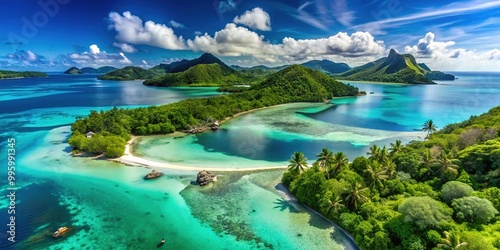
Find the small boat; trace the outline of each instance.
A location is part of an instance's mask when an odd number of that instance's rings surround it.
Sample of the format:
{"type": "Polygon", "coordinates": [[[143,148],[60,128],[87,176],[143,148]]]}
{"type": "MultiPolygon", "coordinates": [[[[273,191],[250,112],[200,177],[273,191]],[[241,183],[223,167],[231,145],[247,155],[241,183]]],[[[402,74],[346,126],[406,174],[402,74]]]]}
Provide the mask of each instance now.
{"type": "Polygon", "coordinates": [[[370,94],[374,94],[374,92],[370,92],[370,94]]]}
{"type": "Polygon", "coordinates": [[[64,234],[68,232],[69,229],[66,227],[61,227],[57,229],[58,230],[54,232],[53,237],[55,238],[59,237],[64,234]]]}

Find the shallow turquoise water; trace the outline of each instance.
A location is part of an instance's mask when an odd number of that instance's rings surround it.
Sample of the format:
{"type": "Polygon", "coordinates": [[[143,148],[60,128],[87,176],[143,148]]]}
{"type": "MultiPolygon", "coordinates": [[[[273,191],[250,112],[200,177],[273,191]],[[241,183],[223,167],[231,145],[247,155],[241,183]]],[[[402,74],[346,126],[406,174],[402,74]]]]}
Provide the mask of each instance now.
{"type": "MultiPolygon", "coordinates": [[[[197,172],[164,170],[165,176],[160,179],[146,182],[142,178],[150,169],[125,166],[117,163],[70,156],[70,149],[66,141],[70,133],[69,125],[77,116],[86,115],[91,110],[108,109],[114,106],[129,108],[172,102],[187,98],[217,95],[213,88],[186,88],[164,89],[148,88],[136,81],[126,82],[99,81],[89,76],[73,76],[58,75],[42,79],[19,79],[2,81],[0,108],[0,146],[5,153],[7,138],[16,138],[16,213],[16,244],[1,241],[0,249],[153,249],[163,236],[168,240],[164,248],[181,249],[256,249],[258,245],[253,241],[237,240],[237,235],[229,233],[217,233],[207,221],[193,214],[194,208],[205,203],[197,202],[199,188],[190,184],[197,172]],[[59,226],[68,226],[71,230],[65,237],[54,239],[50,236],[59,226]],[[188,205],[184,196],[186,192],[195,195],[188,200],[195,203],[188,205]]],[[[272,184],[278,182],[280,172],[245,175],[237,180],[238,191],[221,191],[221,197],[231,197],[232,204],[256,210],[242,217],[236,214],[227,217],[242,220],[248,227],[249,231],[276,249],[322,249],[325,245],[330,249],[354,249],[344,242],[345,237],[324,220],[303,210],[301,206],[292,202],[280,201],[281,197],[272,184]],[[257,185],[258,181],[267,178],[268,186],[257,185]],[[294,210],[287,209],[281,210],[281,206],[295,206],[294,210]]],[[[0,223],[7,223],[7,200],[0,199],[0,223]]],[[[0,185],[4,191],[6,187],[6,168],[1,168],[0,185]]],[[[219,212],[225,205],[217,202],[213,206],[213,213],[219,212]]],[[[6,156],[1,155],[0,162],[6,162],[6,156]]],[[[4,230],[0,237],[7,239],[4,230]]]]}

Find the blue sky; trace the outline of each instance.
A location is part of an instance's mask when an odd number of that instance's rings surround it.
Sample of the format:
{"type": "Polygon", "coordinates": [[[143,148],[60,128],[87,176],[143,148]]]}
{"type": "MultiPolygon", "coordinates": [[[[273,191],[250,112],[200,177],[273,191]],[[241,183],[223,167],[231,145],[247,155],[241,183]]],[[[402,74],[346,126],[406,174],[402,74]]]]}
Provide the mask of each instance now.
{"type": "Polygon", "coordinates": [[[148,67],[185,58],[194,58],[205,52],[213,53],[229,64],[247,66],[263,64],[272,66],[302,62],[315,59],[327,59],[356,66],[384,56],[393,48],[402,53],[410,53],[436,70],[500,71],[500,1],[477,0],[473,1],[409,0],[374,0],[370,1],[324,0],[299,1],[295,0],[268,1],[256,0],[193,0],[189,1],[171,0],[139,1],[135,0],[115,1],[53,0],[0,0],[0,69],[58,71],[74,66],[78,67],[111,65],[119,67],[130,65],[148,67]]]}

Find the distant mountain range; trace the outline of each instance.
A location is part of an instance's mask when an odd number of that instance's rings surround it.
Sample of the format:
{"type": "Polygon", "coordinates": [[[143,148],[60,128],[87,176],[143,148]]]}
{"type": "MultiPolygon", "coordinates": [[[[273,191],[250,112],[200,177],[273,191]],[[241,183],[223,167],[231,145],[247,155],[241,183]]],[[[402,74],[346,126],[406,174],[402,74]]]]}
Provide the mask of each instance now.
{"type": "Polygon", "coordinates": [[[117,69],[117,68],[110,66],[105,66],[97,68],[88,67],[84,67],[80,69],[76,67],[72,67],[65,71],[64,74],[105,74],[112,71],[117,69]]]}
{"type": "Polygon", "coordinates": [[[340,79],[353,80],[400,83],[421,84],[430,84],[434,83],[433,80],[441,80],[451,78],[455,79],[455,77],[438,71],[431,71],[425,64],[421,65],[417,64],[416,60],[411,54],[398,54],[395,50],[391,49],[388,56],[374,61],[358,67],[356,67],[348,71],[337,75],[340,79]]]}
{"type": "MultiPolygon", "coordinates": [[[[205,52],[200,57],[190,60],[183,60],[167,64],[161,64],[148,69],[132,66],[128,66],[121,69],[110,67],[102,67],[98,69],[90,68],[70,68],[65,73],[72,74],[108,72],[97,78],[105,80],[145,80],[144,85],[155,86],[215,86],[241,84],[252,84],[271,74],[288,67],[288,65],[273,67],[261,65],[248,68],[234,65],[230,67],[213,55],[205,52]]],[[[402,83],[423,84],[435,83],[432,80],[454,80],[455,76],[432,70],[425,64],[417,64],[416,59],[410,54],[398,54],[395,50],[391,50],[388,56],[358,67],[352,68],[345,63],[337,63],[327,60],[316,60],[305,62],[302,66],[322,72],[339,79],[402,83]]]]}

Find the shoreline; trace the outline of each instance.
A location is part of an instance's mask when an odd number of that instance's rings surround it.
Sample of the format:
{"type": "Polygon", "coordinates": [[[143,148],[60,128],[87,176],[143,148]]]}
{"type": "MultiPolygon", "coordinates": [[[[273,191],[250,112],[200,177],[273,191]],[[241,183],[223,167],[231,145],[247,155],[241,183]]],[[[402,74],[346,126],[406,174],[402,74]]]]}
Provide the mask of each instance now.
{"type": "Polygon", "coordinates": [[[141,157],[136,156],[135,157],[131,151],[132,144],[141,136],[132,136],[132,138],[126,143],[125,147],[125,151],[123,156],[116,158],[110,158],[107,160],[120,163],[130,166],[137,166],[149,168],[166,169],[175,170],[196,171],[200,171],[207,170],[205,171],[228,172],[256,171],[274,170],[287,169],[287,166],[264,167],[242,168],[215,168],[207,167],[191,166],[187,166],[165,162],[160,162],[146,159],[141,157]]]}

